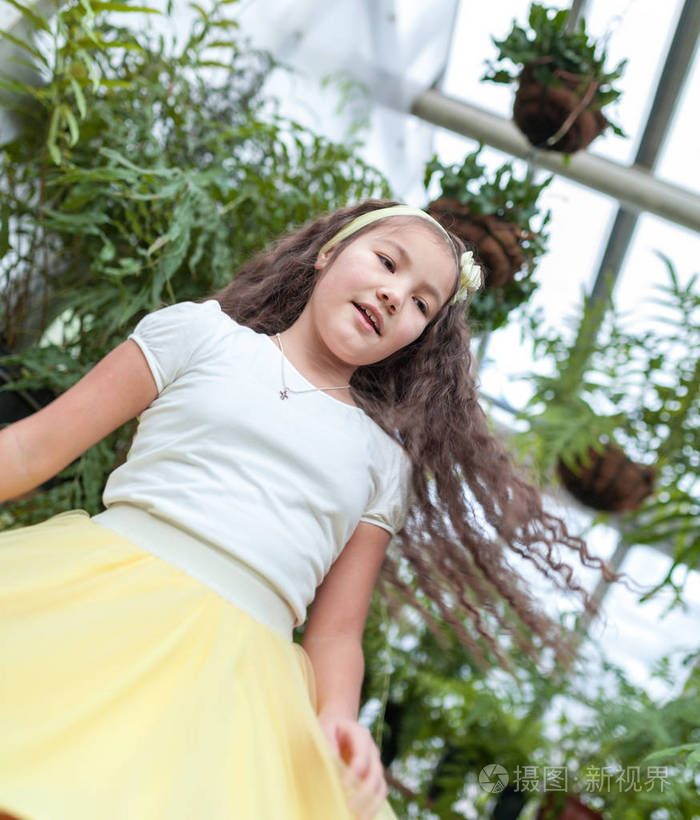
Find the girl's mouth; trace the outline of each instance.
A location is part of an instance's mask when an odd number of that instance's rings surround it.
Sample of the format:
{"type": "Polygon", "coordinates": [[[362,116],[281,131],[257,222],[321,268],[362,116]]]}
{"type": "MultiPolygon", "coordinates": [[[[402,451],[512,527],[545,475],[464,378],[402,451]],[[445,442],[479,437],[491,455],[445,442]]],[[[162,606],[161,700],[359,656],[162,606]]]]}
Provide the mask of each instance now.
{"type": "Polygon", "coordinates": [[[354,306],[359,313],[364,323],[368,328],[373,330],[379,336],[379,331],[369,313],[356,303],[353,303],[354,306]]]}

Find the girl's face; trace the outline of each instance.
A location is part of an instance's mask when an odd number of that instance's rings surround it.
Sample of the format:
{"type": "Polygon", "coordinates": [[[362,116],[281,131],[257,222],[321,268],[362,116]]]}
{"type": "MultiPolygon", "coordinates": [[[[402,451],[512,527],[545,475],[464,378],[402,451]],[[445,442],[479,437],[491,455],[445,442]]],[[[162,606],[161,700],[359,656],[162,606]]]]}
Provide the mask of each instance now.
{"type": "Polygon", "coordinates": [[[387,219],[350,242],[328,267],[327,262],[334,249],[319,256],[315,266],[322,272],[306,307],[318,334],[330,353],[342,361],[354,367],[378,362],[417,339],[451,294],[457,278],[456,262],[448,243],[419,219],[387,219]]]}

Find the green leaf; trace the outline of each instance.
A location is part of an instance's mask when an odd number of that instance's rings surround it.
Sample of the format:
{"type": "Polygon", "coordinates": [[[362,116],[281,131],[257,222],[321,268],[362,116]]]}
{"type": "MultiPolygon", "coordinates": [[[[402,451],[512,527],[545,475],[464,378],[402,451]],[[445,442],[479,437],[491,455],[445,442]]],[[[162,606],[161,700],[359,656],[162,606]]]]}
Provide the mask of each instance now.
{"type": "Polygon", "coordinates": [[[203,20],[208,20],[209,16],[208,12],[200,5],[194,2],[191,2],[187,5],[191,8],[198,12],[198,13],[203,20]]]}
{"type": "Polygon", "coordinates": [[[195,65],[199,67],[216,67],[226,69],[230,68],[230,65],[221,61],[211,60],[198,60],[195,65]]]}
{"type": "Polygon", "coordinates": [[[81,88],[75,78],[71,77],[70,81],[81,118],[84,119],[87,115],[87,108],[85,98],[81,88]]]}
{"type": "Polygon", "coordinates": [[[231,29],[238,29],[239,25],[238,21],[231,19],[225,19],[215,20],[211,22],[211,25],[218,28],[231,29]]]}
{"type": "Polygon", "coordinates": [[[170,237],[166,235],[157,238],[149,247],[147,250],[147,256],[151,256],[155,251],[159,249],[169,241],[170,241],[170,237]]]}
{"type": "Polygon", "coordinates": [[[61,106],[56,106],[53,110],[50,121],[47,142],[47,148],[55,164],[60,166],[61,162],[61,155],[56,143],[60,121],[61,106]]]}
{"type": "Polygon", "coordinates": [[[161,14],[160,10],[144,6],[135,6],[125,3],[105,1],[106,0],[91,0],[91,5],[95,12],[104,11],[133,12],[137,12],[155,14],[161,14]]]}
{"type": "Polygon", "coordinates": [[[119,88],[123,89],[130,90],[134,88],[134,82],[130,80],[108,79],[100,79],[100,84],[106,88],[112,88],[116,89],[119,88]]]}
{"type": "Polygon", "coordinates": [[[16,0],[4,0],[19,11],[31,22],[36,29],[48,32],[50,33],[50,28],[47,19],[41,13],[34,10],[30,7],[21,3],[16,0]]]}
{"type": "Polygon", "coordinates": [[[75,117],[71,109],[66,105],[60,106],[62,116],[65,120],[69,129],[70,137],[69,145],[74,146],[77,142],[79,138],[79,128],[75,117]]]}
{"type": "Polygon", "coordinates": [[[49,64],[45,56],[37,49],[29,43],[16,37],[5,30],[0,29],[0,35],[17,46],[28,51],[33,56],[48,68],[49,64]]]}
{"type": "MultiPolygon", "coordinates": [[[[700,742],[694,743],[689,743],[667,748],[653,752],[645,756],[641,762],[646,765],[654,765],[664,760],[676,762],[683,752],[690,752],[695,759],[700,751],[700,742]]],[[[688,764],[691,762],[689,757],[688,764]]]]}
{"type": "Polygon", "coordinates": [[[11,213],[9,204],[3,201],[0,205],[0,257],[4,256],[10,248],[9,230],[11,213]]]}
{"type": "Polygon", "coordinates": [[[0,87],[17,94],[30,96],[40,100],[45,96],[42,90],[38,90],[29,84],[10,79],[8,80],[0,80],[0,87]]]}

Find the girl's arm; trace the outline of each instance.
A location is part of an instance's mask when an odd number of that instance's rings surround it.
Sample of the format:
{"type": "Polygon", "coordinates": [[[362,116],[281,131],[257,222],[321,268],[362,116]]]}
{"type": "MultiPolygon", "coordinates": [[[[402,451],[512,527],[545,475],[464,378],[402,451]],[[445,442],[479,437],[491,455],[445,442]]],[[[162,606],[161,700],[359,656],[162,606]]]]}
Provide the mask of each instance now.
{"type": "Polygon", "coordinates": [[[72,387],[44,408],[0,431],[0,502],[27,492],[55,475],[93,445],[124,423],[142,412],[156,397],[158,392],[149,367],[138,345],[129,338],[113,350],[72,387]]]}
{"type": "Polygon", "coordinates": [[[301,643],[312,663],[316,686],[318,719],[333,749],[348,767],[347,789],[354,784],[360,784],[350,802],[351,807],[365,810],[363,817],[372,817],[387,795],[387,789],[379,753],[369,731],[357,722],[360,693],[364,672],[362,638],[373,589],[390,540],[390,534],[382,528],[366,522],[359,522],[357,528],[317,590],[301,643]]]}

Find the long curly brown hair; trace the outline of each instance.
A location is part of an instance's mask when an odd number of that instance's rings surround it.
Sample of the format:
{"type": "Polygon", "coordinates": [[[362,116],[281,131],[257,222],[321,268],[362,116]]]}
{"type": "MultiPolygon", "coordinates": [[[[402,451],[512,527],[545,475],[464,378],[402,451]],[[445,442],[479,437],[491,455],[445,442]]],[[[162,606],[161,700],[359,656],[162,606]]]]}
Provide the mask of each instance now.
{"type": "MultiPolygon", "coordinates": [[[[582,565],[599,568],[608,582],[619,578],[603,561],[590,555],[583,540],[570,535],[562,520],[544,511],[540,493],[491,431],[479,402],[470,349],[470,335],[464,302],[451,305],[449,299],[418,339],[380,362],[357,368],[350,379],[352,398],[378,425],[401,444],[411,459],[414,503],[385,558],[377,583],[392,615],[398,617],[405,602],[420,612],[441,644],[440,626],[424,602],[427,595],[479,665],[487,665],[494,657],[509,667],[505,645],[518,646],[536,660],[544,647],[550,647],[560,662],[571,660],[571,635],[539,609],[522,576],[508,563],[509,551],[529,562],[559,588],[574,594],[591,613],[596,606],[574,577],[573,569],[558,556],[560,544],[576,553],[582,565]],[[412,580],[406,580],[405,561],[412,566],[412,580]]],[[[284,331],[299,317],[313,291],[319,272],[314,265],[320,248],[352,219],[368,211],[397,204],[392,201],[368,200],[322,217],[290,233],[242,266],[231,283],[214,295],[224,312],[237,322],[269,335],[284,331]]],[[[375,227],[376,223],[351,235],[336,247],[330,261],[362,233],[375,227]]],[[[465,248],[460,239],[449,233],[459,254],[465,248]]]]}

